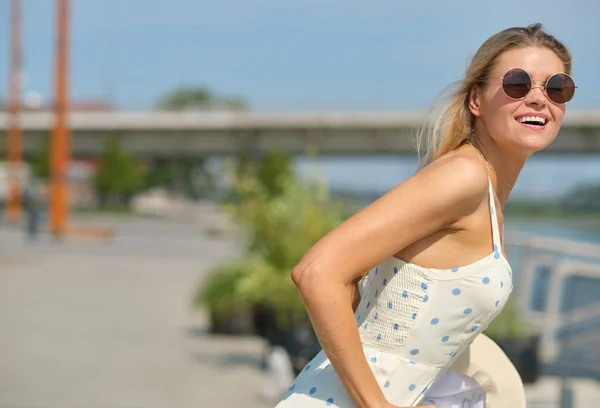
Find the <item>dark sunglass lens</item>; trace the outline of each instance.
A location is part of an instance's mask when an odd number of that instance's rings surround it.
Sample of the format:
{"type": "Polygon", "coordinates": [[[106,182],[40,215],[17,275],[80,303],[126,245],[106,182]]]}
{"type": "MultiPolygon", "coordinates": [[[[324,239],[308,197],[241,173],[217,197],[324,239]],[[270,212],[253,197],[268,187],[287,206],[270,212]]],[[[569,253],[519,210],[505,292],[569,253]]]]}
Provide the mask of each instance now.
{"type": "Polygon", "coordinates": [[[531,88],[531,80],[529,76],[525,71],[518,69],[514,69],[509,71],[504,75],[502,83],[503,89],[507,96],[514,99],[520,99],[525,97],[529,92],[531,88]]]}
{"type": "Polygon", "coordinates": [[[547,83],[546,90],[549,99],[556,103],[562,104],[567,102],[571,100],[574,94],[575,90],[575,85],[571,77],[565,74],[555,74],[549,78],[547,83]]]}

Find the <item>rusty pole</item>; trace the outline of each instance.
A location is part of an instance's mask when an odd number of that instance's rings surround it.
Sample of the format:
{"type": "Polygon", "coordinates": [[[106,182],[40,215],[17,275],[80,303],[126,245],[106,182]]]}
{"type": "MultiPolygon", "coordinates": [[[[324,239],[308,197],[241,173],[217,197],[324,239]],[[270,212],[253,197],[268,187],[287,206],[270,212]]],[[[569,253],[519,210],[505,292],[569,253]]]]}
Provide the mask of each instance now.
{"type": "Polygon", "coordinates": [[[57,32],[56,55],[55,82],[54,127],[52,135],[51,154],[50,218],[50,231],[58,238],[66,232],[68,212],[68,167],[70,160],[69,130],[67,124],[67,118],[69,102],[68,97],[69,11],[69,0],[57,0],[57,32]]]}
{"type": "Polygon", "coordinates": [[[8,185],[6,201],[6,215],[9,222],[20,221],[22,213],[21,201],[21,185],[20,181],[21,173],[22,147],[20,121],[21,99],[22,66],[21,51],[22,36],[21,19],[21,0],[11,0],[11,6],[10,25],[11,29],[10,38],[10,48],[11,52],[10,57],[9,91],[8,140],[7,146],[8,164],[8,185]]]}

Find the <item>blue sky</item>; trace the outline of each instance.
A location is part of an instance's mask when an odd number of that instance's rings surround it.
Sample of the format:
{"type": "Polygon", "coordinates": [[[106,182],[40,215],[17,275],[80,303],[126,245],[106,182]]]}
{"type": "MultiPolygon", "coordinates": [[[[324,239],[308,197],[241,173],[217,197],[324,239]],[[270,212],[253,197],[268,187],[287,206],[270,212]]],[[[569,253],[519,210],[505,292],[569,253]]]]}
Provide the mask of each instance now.
{"type": "MultiPolygon", "coordinates": [[[[219,94],[245,96],[255,110],[374,109],[426,109],[442,88],[459,77],[469,57],[488,36],[506,27],[540,21],[571,48],[574,55],[574,76],[580,87],[570,108],[600,108],[600,86],[596,76],[600,65],[600,26],[597,22],[600,11],[599,0],[547,1],[526,6],[514,0],[492,1],[364,1],[230,0],[72,0],[72,20],[71,93],[74,99],[113,96],[121,109],[148,109],[165,92],[179,85],[206,85],[219,94]]],[[[47,98],[52,96],[54,29],[54,0],[24,0],[24,69],[27,74],[26,92],[37,91],[47,98]]],[[[0,28],[6,35],[0,36],[0,55],[8,55],[9,0],[0,0],[0,28]]],[[[8,60],[1,58],[0,78],[7,78],[8,60]]],[[[0,86],[0,95],[5,96],[5,86],[0,86]]]]}
{"type": "MultiPolygon", "coordinates": [[[[256,111],[427,109],[442,88],[460,77],[469,58],[487,37],[507,27],[542,22],[547,30],[566,43],[574,55],[574,76],[579,88],[568,109],[600,109],[600,46],[600,0],[549,0],[539,3],[521,3],[516,0],[488,1],[466,0],[409,1],[393,0],[366,1],[264,0],[72,0],[71,85],[72,99],[113,97],[120,110],[149,110],[162,94],[180,85],[207,86],[218,94],[243,96],[256,111]]],[[[46,98],[52,98],[53,56],[55,21],[54,0],[24,0],[24,70],[28,76],[24,93],[39,92],[46,98]]],[[[593,158],[534,159],[527,164],[515,188],[515,195],[554,196],[561,194],[577,183],[597,178],[600,173],[600,160],[593,158]]],[[[323,161],[324,171],[333,185],[361,188],[389,189],[414,171],[414,163],[401,159],[342,159],[323,161]]],[[[0,55],[8,56],[9,0],[0,1],[0,55]]],[[[3,57],[0,61],[0,98],[5,96],[9,60],[3,57]]]]}

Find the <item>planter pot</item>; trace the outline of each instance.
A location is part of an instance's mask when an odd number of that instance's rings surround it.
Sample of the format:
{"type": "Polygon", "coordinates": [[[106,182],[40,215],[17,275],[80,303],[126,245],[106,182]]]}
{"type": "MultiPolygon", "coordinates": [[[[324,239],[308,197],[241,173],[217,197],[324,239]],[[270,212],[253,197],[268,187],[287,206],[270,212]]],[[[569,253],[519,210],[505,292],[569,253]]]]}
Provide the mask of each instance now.
{"type": "Polygon", "coordinates": [[[246,335],[255,334],[254,328],[251,315],[247,310],[232,310],[227,312],[211,310],[209,312],[210,321],[209,326],[209,333],[213,334],[228,335],[246,335]]]}
{"type": "Polygon", "coordinates": [[[268,343],[270,347],[276,346],[280,346],[284,348],[290,357],[294,371],[297,375],[307,363],[319,352],[321,348],[308,317],[304,321],[282,326],[278,321],[276,317],[276,312],[274,308],[269,306],[260,305],[254,308],[254,325],[256,334],[264,338],[268,343]]]}

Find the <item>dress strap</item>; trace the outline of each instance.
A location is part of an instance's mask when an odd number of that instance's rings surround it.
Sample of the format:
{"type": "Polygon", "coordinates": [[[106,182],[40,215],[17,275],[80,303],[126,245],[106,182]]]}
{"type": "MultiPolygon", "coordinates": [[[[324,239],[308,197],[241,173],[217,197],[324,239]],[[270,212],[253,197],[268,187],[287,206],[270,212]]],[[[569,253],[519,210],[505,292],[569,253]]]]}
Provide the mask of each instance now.
{"type": "Polygon", "coordinates": [[[493,236],[494,252],[498,252],[501,251],[502,245],[499,229],[499,225],[497,215],[492,183],[490,178],[488,176],[489,186],[489,195],[490,209],[492,230],[493,236]]]}

